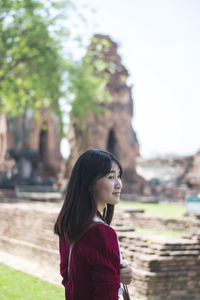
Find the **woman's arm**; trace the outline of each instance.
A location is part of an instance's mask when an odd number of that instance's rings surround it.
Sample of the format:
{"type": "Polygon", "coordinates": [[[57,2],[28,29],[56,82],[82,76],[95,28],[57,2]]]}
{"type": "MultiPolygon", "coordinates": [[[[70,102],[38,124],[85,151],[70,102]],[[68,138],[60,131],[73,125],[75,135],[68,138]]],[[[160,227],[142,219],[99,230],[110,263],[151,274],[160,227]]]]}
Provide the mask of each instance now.
{"type": "Polygon", "coordinates": [[[69,251],[68,252],[69,246],[67,249],[67,245],[65,241],[60,238],[59,239],[59,244],[60,260],[60,273],[63,278],[62,283],[65,287],[65,284],[68,279],[68,274],[67,270],[68,266],[68,259],[67,259],[69,251]]]}
{"type": "Polygon", "coordinates": [[[90,277],[91,275],[91,281],[93,297],[93,300],[118,300],[118,293],[120,285],[120,259],[118,243],[116,234],[114,230],[109,226],[102,224],[95,227],[94,236],[92,240],[92,245],[89,251],[88,258],[90,277]]]}

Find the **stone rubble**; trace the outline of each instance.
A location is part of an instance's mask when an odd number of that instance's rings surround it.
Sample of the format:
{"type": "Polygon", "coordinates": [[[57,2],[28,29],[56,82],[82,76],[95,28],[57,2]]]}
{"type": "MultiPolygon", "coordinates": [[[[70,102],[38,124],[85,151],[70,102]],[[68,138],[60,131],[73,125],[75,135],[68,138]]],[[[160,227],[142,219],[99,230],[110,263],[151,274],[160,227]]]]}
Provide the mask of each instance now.
{"type": "MultiPolygon", "coordinates": [[[[113,221],[113,225],[116,229],[119,239],[122,255],[129,264],[133,267],[134,277],[129,289],[133,299],[140,300],[199,300],[200,290],[200,240],[194,233],[188,238],[172,238],[147,234],[140,234],[133,231],[135,219],[131,214],[122,210],[117,210],[113,221]]],[[[37,276],[42,276],[42,270],[48,270],[49,274],[58,274],[50,279],[57,283],[61,280],[59,273],[58,237],[53,234],[53,225],[60,209],[61,203],[23,202],[20,203],[0,203],[0,247],[2,252],[7,253],[7,256],[14,257],[19,261],[19,257],[26,262],[30,262],[30,270],[37,276]],[[33,260],[36,264],[33,268],[33,260]],[[40,265],[40,272],[37,271],[40,265]]],[[[146,226],[148,226],[148,217],[146,221],[146,226]]]]}

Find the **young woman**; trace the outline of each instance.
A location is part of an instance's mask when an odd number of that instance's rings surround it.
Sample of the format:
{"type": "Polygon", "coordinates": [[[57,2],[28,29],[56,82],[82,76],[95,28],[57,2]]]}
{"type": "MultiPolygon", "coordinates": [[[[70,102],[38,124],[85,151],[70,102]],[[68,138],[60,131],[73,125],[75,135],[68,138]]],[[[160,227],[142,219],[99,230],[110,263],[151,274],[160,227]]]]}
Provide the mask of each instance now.
{"type": "Polygon", "coordinates": [[[117,300],[121,291],[120,282],[127,284],[131,283],[132,274],[132,270],[127,264],[123,263],[121,258],[117,236],[113,228],[109,226],[113,217],[114,209],[114,205],[119,202],[122,185],[121,179],[122,173],[122,168],[117,158],[112,154],[106,151],[98,150],[88,150],[79,157],[73,169],[67,188],[66,197],[54,227],[55,233],[59,235],[60,263],[60,271],[63,278],[62,284],[65,286],[65,292],[66,300],[117,300]]]}

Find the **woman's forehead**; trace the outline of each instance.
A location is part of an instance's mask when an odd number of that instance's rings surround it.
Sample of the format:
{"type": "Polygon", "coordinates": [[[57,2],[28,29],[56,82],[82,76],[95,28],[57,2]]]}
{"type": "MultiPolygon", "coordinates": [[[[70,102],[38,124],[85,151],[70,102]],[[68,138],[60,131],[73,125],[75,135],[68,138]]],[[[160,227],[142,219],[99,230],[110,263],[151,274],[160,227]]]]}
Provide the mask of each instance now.
{"type": "Polygon", "coordinates": [[[115,171],[113,172],[120,171],[120,169],[117,163],[113,162],[112,161],[111,167],[111,171],[109,172],[112,172],[115,171]]]}

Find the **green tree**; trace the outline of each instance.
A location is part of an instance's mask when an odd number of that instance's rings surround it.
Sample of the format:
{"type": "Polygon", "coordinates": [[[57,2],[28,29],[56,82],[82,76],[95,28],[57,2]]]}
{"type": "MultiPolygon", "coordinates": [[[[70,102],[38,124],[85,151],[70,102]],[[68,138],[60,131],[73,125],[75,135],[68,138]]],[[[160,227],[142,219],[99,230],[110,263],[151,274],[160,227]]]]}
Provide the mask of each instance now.
{"type": "MultiPolygon", "coordinates": [[[[104,108],[105,99],[108,99],[108,93],[105,88],[108,76],[105,72],[106,65],[102,58],[96,55],[96,51],[90,49],[85,57],[77,62],[73,61],[68,56],[63,54],[69,53],[69,49],[63,53],[64,45],[69,37],[69,17],[68,13],[69,9],[73,7],[73,1],[51,0],[1,0],[0,5],[0,30],[1,34],[0,39],[0,112],[12,117],[23,114],[26,109],[30,109],[34,110],[36,116],[39,115],[41,107],[48,106],[60,117],[61,124],[63,119],[62,113],[62,109],[59,104],[59,99],[64,99],[64,103],[70,103],[72,106],[72,118],[76,120],[77,124],[82,128],[84,127],[84,120],[90,111],[99,114],[104,108]]],[[[104,47],[108,47],[107,41],[101,41],[104,47]]],[[[92,42],[98,44],[98,39],[92,42]]]]}
{"type": "Polygon", "coordinates": [[[26,108],[30,108],[37,112],[43,106],[51,106],[58,115],[60,110],[58,100],[63,94],[61,89],[62,83],[62,75],[64,71],[64,63],[60,53],[61,45],[59,38],[59,29],[56,25],[56,20],[61,17],[60,10],[63,6],[63,1],[47,1],[48,7],[40,1],[28,0],[2,0],[0,3],[0,30],[1,34],[0,41],[0,113],[5,113],[8,115],[15,116],[23,113],[26,108]],[[57,29],[57,39],[55,32],[57,29]]]}
{"type": "Polygon", "coordinates": [[[69,63],[67,64],[67,68],[69,72],[68,79],[68,91],[72,93],[73,97],[71,103],[72,108],[71,115],[71,121],[81,130],[85,130],[85,121],[91,112],[95,114],[97,117],[101,115],[101,113],[105,111],[109,111],[108,105],[112,100],[112,98],[107,87],[111,72],[110,71],[110,63],[106,59],[106,51],[108,51],[110,46],[110,42],[106,39],[100,39],[95,37],[91,37],[91,43],[88,48],[86,55],[78,62],[73,64],[69,63]]]}

